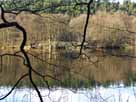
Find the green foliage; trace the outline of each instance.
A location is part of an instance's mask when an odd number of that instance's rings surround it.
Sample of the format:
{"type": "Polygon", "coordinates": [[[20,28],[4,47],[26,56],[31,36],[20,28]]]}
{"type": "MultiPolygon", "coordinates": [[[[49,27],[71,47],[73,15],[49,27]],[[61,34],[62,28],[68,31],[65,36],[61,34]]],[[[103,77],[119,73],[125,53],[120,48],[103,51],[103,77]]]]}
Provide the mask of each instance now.
{"type": "MultiPolygon", "coordinates": [[[[76,16],[80,14],[86,13],[87,9],[88,8],[84,5],[80,5],[75,7],[76,2],[74,1],[76,0],[13,0],[6,0],[4,1],[0,1],[0,4],[2,4],[6,10],[23,10],[25,9],[30,10],[36,12],[53,13],[57,13],[68,14],[74,16],[76,16]]],[[[98,11],[103,11],[112,12],[121,11],[126,12],[130,15],[136,13],[136,3],[134,2],[129,1],[131,0],[125,0],[122,5],[118,2],[114,2],[107,0],[94,0],[93,5],[92,3],[91,10],[92,14],[93,14],[98,11]]],[[[77,2],[86,2],[89,0],[77,0],[77,2]]]]}

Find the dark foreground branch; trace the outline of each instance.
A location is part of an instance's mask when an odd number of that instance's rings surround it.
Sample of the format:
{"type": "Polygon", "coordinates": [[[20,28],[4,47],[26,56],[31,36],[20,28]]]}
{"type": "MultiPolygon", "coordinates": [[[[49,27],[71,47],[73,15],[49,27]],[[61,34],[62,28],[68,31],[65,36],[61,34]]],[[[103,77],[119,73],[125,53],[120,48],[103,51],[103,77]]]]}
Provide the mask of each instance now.
{"type": "Polygon", "coordinates": [[[93,0],[90,0],[88,4],[87,5],[87,13],[86,22],[84,28],[83,40],[82,41],[80,51],[80,56],[82,53],[82,49],[83,51],[84,44],[86,40],[86,36],[87,30],[88,25],[90,16],[91,5],[93,2],[93,0]]]}
{"type": "Polygon", "coordinates": [[[2,97],[0,97],[0,100],[2,100],[9,96],[17,86],[22,80],[23,79],[27,76],[29,75],[27,74],[29,73],[25,74],[19,78],[17,82],[16,82],[12,88],[7,94],[2,97]]]}
{"type": "Polygon", "coordinates": [[[82,49],[83,51],[84,44],[86,40],[86,35],[89,21],[91,8],[91,4],[93,3],[93,0],[90,0],[88,3],[84,2],[82,2],[78,3],[77,0],[75,6],[76,6],[80,5],[78,6],[82,5],[86,5],[87,7],[87,14],[85,26],[84,26],[83,39],[80,46],[81,46],[79,56],[82,54],[82,49]]]}
{"type": "MultiPolygon", "coordinates": [[[[30,81],[37,93],[39,97],[41,102],[43,102],[43,100],[40,92],[33,80],[32,75],[32,65],[31,64],[28,56],[24,49],[25,45],[26,45],[27,37],[27,33],[23,27],[16,22],[8,22],[5,18],[4,13],[5,15],[3,7],[1,6],[0,5],[1,9],[1,19],[2,19],[4,23],[1,23],[0,25],[0,29],[5,28],[11,27],[15,27],[22,32],[23,36],[23,38],[22,42],[20,46],[20,50],[23,55],[25,60],[26,60],[26,64],[23,64],[29,68],[28,72],[29,78],[30,81]]],[[[7,98],[5,97],[1,99],[7,98]]]]}

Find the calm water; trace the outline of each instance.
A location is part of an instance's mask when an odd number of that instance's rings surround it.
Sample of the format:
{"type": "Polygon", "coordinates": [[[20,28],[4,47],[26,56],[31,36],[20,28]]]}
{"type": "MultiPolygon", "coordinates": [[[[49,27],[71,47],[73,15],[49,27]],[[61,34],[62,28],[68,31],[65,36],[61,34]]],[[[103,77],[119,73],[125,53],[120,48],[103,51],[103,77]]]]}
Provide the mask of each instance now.
{"type": "MultiPolygon", "coordinates": [[[[90,89],[80,89],[76,90],[65,88],[56,88],[49,91],[49,90],[45,88],[41,89],[40,90],[41,93],[43,98],[44,102],[135,102],[136,100],[136,87],[132,86],[127,87],[123,87],[125,86],[121,84],[119,85],[112,85],[106,88],[105,88],[101,86],[90,89]]],[[[21,89],[16,89],[5,99],[0,102],[39,102],[39,99],[36,92],[33,89],[29,88],[19,88],[21,89]]],[[[0,97],[1,97],[7,93],[8,93],[11,88],[12,87],[0,87],[0,97]]]]}
{"type": "MultiPolygon", "coordinates": [[[[77,58],[74,57],[78,54],[73,51],[57,51],[53,53],[50,55],[44,51],[44,52],[37,51],[35,52],[27,52],[32,54],[30,55],[29,55],[33,68],[37,71],[42,74],[48,74],[61,81],[61,82],[53,80],[50,78],[46,78],[51,86],[58,86],[78,88],[85,87],[94,87],[95,85],[99,85],[108,86],[108,85],[122,82],[126,85],[130,85],[131,84],[135,81],[136,77],[136,58],[126,56],[124,56],[128,54],[124,53],[119,54],[119,52],[110,54],[99,52],[91,52],[87,51],[87,53],[77,58]]],[[[7,86],[14,84],[21,76],[22,75],[28,71],[28,68],[24,67],[22,59],[8,56],[2,57],[2,61],[0,69],[0,85],[9,85],[7,86]]],[[[34,74],[33,73],[33,77],[35,81],[39,86],[43,87],[46,85],[45,84],[41,78],[34,74]]],[[[29,81],[27,78],[19,85],[23,85],[27,86],[29,85],[29,81]]],[[[130,53],[129,56],[133,56],[130,53]]]]}
{"type": "MultiPolygon", "coordinates": [[[[29,55],[33,68],[37,71],[42,74],[50,75],[59,80],[59,81],[52,79],[48,77],[45,78],[48,82],[52,89],[61,87],[59,91],[55,90],[51,92],[51,96],[45,98],[46,102],[50,102],[50,97],[54,100],[58,102],[102,102],[106,100],[106,102],[132,102],[136,101],[135,98],[135,91],[136,69],[136,58],[133,57],[136,55],[129,53],[128,55],[127,53],[115,52],[113,50],[112,54],[108,54],[112,51],[106,52],[86,51],[84,55],[83,55],[78,58],[74,58],[78,54],[74,51],[59,51],[61,50],[50,53],[43,51],[28,52],[32,54],[29,55]],[[62,98],[61,92],[66,98],[67,99],[62,98]],[[55,92],[59,93],[57,96],[55,92]],[[62,99],[59,100],[60,96],[62,99]],[[122,97],[126,97],[125,99],[122,97]]],[[[6,93],[11,87],[22,75],[28,71],[28,68],[24,67],[22,60],[18,58],[7,56],[3,57],[0,69],[0,83],[1,87],[0,91],[1,95],[6,93]]],[[[30,88],[31,86],[28,78],[25,78],[19,85],[20,89],[16,89],[6,100],[0,101],[3,102],[37,102],[38,98],[35,95],[34,90],[30,88]],[[30,99],[33,99],[35,99],[31,97],[37,98],[34,101],[30,99]],[[20,96],[16,93],[21,93],[20,96]],[[21,99],[17,97],[23,97],[21,99]]],[[[42,78],[38,76],[33,73],[33,78],[35,82],[41,89],[42,94],[46,96],[49,91],[46,88],[46,84],[42,78]]]]}

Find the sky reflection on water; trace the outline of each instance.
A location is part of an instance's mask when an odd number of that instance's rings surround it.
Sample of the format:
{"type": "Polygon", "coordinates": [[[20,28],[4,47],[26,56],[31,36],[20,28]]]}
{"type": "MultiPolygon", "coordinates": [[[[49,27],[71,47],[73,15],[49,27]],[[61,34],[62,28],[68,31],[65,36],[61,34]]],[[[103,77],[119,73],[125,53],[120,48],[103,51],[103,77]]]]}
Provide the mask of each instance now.
{"type": "MultiPolygon", "coordinates": [[[[127,87],[123,87],[125,86],[122,84],[118,86],[117,85],[113,85],[106,88],[101,86],[91,89],[79,89],[76,91],[70,89],[62,88],[53,89],[50,91],[47,89],[40,89],[41,92],[44,100],[46,102],[135,102],[136,100],[136,87],[131,86],[127,87]]],[[[0,101],[1,102],[39,102],[39,99],[36,93],[33,89],[27,88],[20,88],[15,90],[4,100],[0,101]]],[[[4,95],[5,94],[9,91],[11,87],[1,87],[0,90],[0,96],[4,95]]]]}

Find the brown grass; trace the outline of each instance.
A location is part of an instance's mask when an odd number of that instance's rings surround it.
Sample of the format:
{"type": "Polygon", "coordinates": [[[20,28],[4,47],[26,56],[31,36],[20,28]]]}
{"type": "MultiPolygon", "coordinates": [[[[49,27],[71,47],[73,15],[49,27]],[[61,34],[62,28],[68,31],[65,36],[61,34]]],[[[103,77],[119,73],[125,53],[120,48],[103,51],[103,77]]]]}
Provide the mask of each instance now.
{"type": "MultiPolygon", "coordinates": [[[[60,36],[64,36],[61,38],[66,38],[72,35],[77,39],[81,42],[82,38],[83,32],[86,16],[85,14],[79,16],[74,18],[69,19],[71,18],[67,15],[57,14],[42,14],[42,17],[23,12],[17,17],[16,19],[14,15],[6,15],[9,21],[13,21],[11,20],[17,21],[25,28],[28,33],[28,42],[36,42],[47,41],[47,39],[51,38],[51,40],[55,40],[59,38],[60,36]]],[[[130,38],[134,38],[133,33],[132,35],[129,31],[128,33],[127,30],[136,32],[136,18],[133,16],[129,16],[125,13],[119,12],[113,13],[101,12],[98,12],[94,15],[90,15],[90,19],[89,24],[87,31],[87,41],[91,43],[98,43],[96,44],[101,46],[110,45],[121,45],[126,43],[127,45],[132,39],[130,38]]],[[[12,29],[5,30],[1,30],[1,34],[0,39],[1,39],[0,43],[6,44],[5,43],[17,42],[17,44],[18,44],[21,38],[21,34],[18,35],[18,31],[16,29],[12,28],[12,29]]]]}
{"type": "MultiPolygon", "coordinates": [[[[134,16],[128,16],[127,14],[119,12],[113,13],[102,12],[98,12],[94,15],[90,15],[90,19],[88,28],[87,33],[87,40],[90,41],[96,41],[102,44],[108,43],[109,44],[116,44],[125,43],[124,39],[125,40],[131,37],[132,34],[131,34],[125,30],[136,31],[135,26],[136,23],[134,22],[136,21],[134,16]]],[[[83,34],[83,32],[85,21],[86,15],[80,15],[80,16],[75,18],[71,20],[70,25],[71,28],[73,33],[83,34]]]]}

